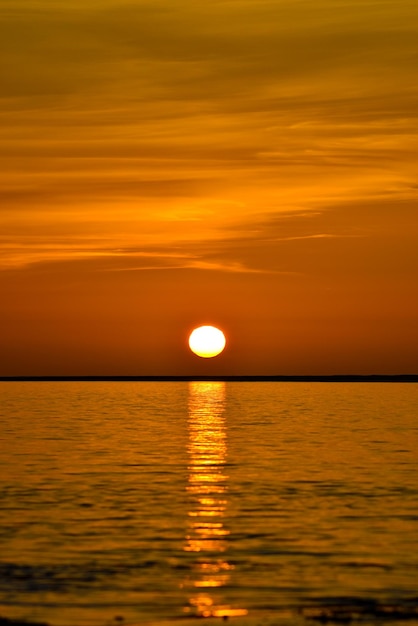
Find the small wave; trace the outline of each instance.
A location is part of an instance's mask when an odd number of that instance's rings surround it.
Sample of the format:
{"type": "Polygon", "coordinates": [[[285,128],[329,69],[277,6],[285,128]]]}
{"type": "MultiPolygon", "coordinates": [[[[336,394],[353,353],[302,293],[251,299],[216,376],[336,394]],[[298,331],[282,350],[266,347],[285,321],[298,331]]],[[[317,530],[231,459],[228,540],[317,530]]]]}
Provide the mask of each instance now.
{"type": "Polygon", "coordinates": [[[418,598],[402,599],[395,599],[391,601],[384,602],[380,602],[371,598],[323,598],[310,605],[304,606],[297,612],[308,620],[314,620],[323,623],[338,623],[363,622],[367,620],[394,621],[418,619],[418,598]]]}

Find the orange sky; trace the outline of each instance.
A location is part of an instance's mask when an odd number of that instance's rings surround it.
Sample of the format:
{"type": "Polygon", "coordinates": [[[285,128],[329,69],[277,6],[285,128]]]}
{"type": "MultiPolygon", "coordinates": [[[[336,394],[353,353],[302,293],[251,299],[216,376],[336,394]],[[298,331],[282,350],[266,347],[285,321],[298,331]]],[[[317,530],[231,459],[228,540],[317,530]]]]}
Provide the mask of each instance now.
{"type": "Polygon", "coordinates": [[[181,0],[0,0],[1,46],[0,239],[0,375],[96,375],[418,373],[418,242],[417,129],[418,5],[415,0],[215,0],[198,3],[181,0]],[[198,359],[187,348],[187,336],[194,326],[209,323],[221,326],[229,342],[224,354],[211,360],[198,359]]]}

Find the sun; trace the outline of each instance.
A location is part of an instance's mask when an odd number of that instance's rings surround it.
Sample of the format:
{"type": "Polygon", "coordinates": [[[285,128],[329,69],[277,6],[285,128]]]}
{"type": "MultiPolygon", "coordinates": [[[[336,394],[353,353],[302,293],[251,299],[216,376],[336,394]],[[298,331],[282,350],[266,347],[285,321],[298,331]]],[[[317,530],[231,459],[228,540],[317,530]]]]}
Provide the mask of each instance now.
{"type": "Polygon", "coordinates": [[[225,335],[221,330],[213,326],[201,326],[193,330],[189,337],[189,347],[193,353],[200,357],[207,358],[211,358],[216,356],[224,350],[226,343],[225,335]]]}

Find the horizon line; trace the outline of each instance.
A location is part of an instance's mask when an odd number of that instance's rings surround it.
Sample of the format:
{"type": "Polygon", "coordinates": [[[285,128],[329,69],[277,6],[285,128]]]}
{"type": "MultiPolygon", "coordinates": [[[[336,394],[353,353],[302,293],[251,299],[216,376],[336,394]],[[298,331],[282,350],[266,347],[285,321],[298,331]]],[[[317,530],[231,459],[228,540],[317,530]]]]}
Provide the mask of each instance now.
{"type": "Polygon", "coordinates": [[[141,375],[64,375],[60,376],[48,375],[38,375],[0,376],[0,382],[194,382],[216,381],[235,382],[418,382],[418,374],[398,374],[394,375],[384,374],[337,374],[333,375],[141,375]]]}

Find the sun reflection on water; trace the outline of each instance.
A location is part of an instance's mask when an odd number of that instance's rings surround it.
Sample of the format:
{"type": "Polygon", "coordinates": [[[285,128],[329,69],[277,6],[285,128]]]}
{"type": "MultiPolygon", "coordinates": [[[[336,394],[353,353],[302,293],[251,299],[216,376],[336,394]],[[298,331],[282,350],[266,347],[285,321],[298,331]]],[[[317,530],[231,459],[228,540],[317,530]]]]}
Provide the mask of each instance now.
{"type": "Polygon", "coordinates": [[[229,531],[225,524],[227,505],[228,477],[225,472],[227,457],[227,443],[224,413],[225,407],[225,382],[189,382],[189,413],[188,417],[189,439],[188,450],[189,466],[188,490],[191,504],[188,514],[188,529],[184,551],[197,554],[189,577],[184,583],[184,587],[190,589],[189,603],[185,610],[201,617],[226,617],[248,614],[245,609],[233,608],[224,603],[221,595],[214,592],[219,588],[225,587],[229,582],[233,565],[229,563],[226,557],[229,531]]]}

